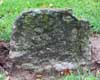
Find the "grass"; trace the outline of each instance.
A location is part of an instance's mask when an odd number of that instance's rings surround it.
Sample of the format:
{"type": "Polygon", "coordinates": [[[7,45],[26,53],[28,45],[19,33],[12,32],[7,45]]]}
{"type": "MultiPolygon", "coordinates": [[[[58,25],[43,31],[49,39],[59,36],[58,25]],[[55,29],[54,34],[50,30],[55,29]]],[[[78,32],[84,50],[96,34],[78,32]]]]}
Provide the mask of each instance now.
{"type": "Polygon", "coordinates": [[[73,74],[72,74],[68,76],[65,76],[63,80],[99,80],[99,79],[92,75],[87,76],[81,75],[77,75],[77,76],[73,74]]]}
{"type": "Polygon", "coordinates": [[[100,29],[100,1],[98,0],[85,0],[87,1],[83,0],[0,0],[1,1],[3,2],[0,2],[0,40],[9,40],[11,35],[12,29],[13,24],[16,18],[19,14],[20,13],[24,10],[28,10],[30,8],[45,8],[43,7],[47,8],[45,7],[60,8],[71,8],[73,9],[73,13],[77,16],[78,16],[79,20],[81,18],[85,18],[90,21],[90,22],[92,26],[92,30],[95,31],[99,31],[100,29]]]}
{"type": "Polygon", "coordinates": [[[88,68],[88,73],[87,71],[83,71],[82,68],[79,68],[77,75],[76,73],[71,73],[71,75],[65,76],[64,76],[62,80],[100,80],[100,74],[99,74],[95,76],[94,75],[88,68]]]}
{"type": "Polygon", "coordinates": [[[5,80],[5,78],[6,78],[4,74],[0,73],[0,80],[5,80]]]}

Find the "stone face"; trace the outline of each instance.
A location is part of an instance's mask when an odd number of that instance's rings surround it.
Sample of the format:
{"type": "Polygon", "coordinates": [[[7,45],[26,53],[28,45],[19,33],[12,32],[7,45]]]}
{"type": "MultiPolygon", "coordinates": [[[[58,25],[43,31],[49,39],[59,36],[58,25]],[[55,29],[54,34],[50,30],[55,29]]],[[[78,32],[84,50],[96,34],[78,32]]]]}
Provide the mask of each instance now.
{"type": "Polygon", "coordinates": [[[51,64],[51,65],[60,63],[65,62],[73,64],[73,63],[75,64],[88,63],[90,59],[89,39],[89,24],[87,21],[79,20],[72,15],[68,10],[56,9],[34,9],[26,12],[23,12],[17,19],[15,22],[13,29],[12,38],[10,42],[10,47],[11,47],[9,55],[10,58],[14,60],[16,64],[22,66],[23,64],[27,64],[27,63],[31,64],[33,70],[34,66],[48,65],[51,64]]]}

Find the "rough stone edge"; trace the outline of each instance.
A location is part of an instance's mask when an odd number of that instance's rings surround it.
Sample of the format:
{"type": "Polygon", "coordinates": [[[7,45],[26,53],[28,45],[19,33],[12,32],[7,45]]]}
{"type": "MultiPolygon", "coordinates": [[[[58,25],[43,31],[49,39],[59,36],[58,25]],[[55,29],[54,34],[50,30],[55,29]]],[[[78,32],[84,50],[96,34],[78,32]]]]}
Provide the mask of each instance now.
{"type": "MultiPolygon", "coordinates": [[[[72,13],[72,9],[60,8],[30,8],[32,9],[22,11],[19,15],[18,17],[17,15],[17,17],[13,25],[13,31],[15,27],[16,20],[18,20],[20,17],[21,16],[25,13],[27,13],[33,11],[38,12],[39,10],[43,10],[52,11],[50,10],[57,12],[59,12],[64,11],[62,12],[67,11],[68,13],[68,14],[76,20],[80,22],[82,21],[83,22],[88,24],[90,29],[90,25],[88,20],[84,18],[83,19],[79,19],[77,16],[72,13]]],[[[88,62],[87,63],[77,64],[78,66],[83,65],[90,65],[88,62]]],[[[12,38],[13,33],[11,36],[12,38]]],[[[57,64],[59,64],[58,62],[57,64]]],[[[89,40],[89,42],[90,42],[90,41],[89,40]]]]}

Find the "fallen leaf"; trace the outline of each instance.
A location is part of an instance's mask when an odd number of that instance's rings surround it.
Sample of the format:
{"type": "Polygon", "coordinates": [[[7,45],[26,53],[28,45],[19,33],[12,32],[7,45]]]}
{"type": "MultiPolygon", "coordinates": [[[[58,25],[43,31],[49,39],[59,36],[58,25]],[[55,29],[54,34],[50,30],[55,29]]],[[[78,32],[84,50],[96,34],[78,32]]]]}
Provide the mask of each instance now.
{"type": "Polygon", "coordinates": [[[64,75],[70,75],[71,73],[70,74],[70,69],[64,69],[64,75]]]}

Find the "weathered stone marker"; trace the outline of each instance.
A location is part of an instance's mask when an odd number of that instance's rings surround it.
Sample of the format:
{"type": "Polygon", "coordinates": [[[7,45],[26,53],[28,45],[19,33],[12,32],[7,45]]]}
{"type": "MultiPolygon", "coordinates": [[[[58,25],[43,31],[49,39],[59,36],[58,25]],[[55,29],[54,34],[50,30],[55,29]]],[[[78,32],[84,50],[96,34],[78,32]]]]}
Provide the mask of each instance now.
{"type": "MultiPolygon", "coordinates": [[[[19,65],[22,68],[27,69],[31,69],[35,70],[35,69],[39,68],[39,66],[49,65],[53,65],[57,67],[56,63],[57,64],[61,64],[60,63],[70,68],[76,67],[75,66],[74,64],[88,63],[90,61],[90,57],[89,40],[89,25],[87,21],[79,20],[72,15],[68,10],[58,9],[34,9],[23,13],[19,16],[15,22],[13,29],[12,40],[11,38],[10,46],[11,46],[9,58],[14,59],[17,66],[19,65]]],[[[40,67],[43,68],[45,67],[40,67]]]]}

